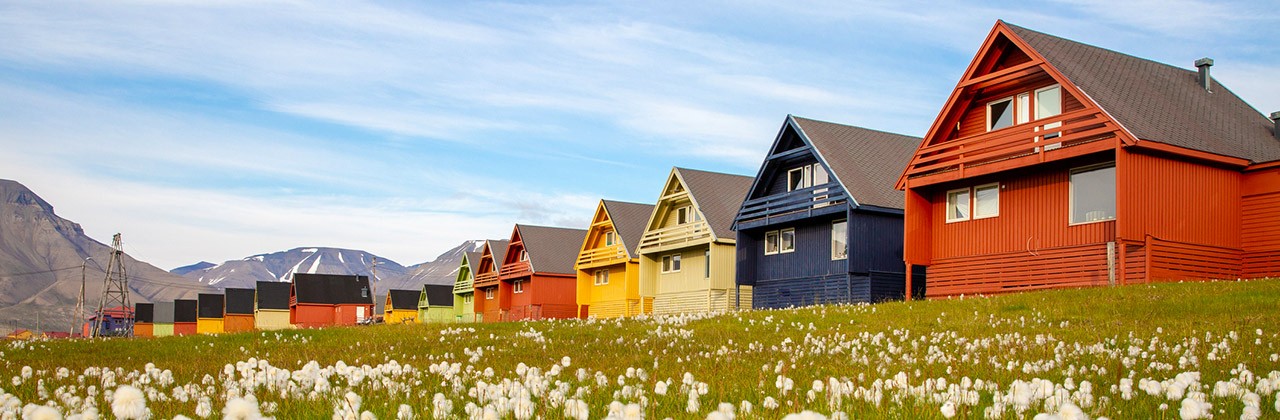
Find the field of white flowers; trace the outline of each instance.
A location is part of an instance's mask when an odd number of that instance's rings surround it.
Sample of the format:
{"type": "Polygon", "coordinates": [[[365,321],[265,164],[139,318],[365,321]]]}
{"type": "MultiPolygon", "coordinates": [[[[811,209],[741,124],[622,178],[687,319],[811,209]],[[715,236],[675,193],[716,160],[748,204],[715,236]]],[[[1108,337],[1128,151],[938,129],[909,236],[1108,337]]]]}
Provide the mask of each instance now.
{"type": "Polygon", "coordinates": [[[332,418],[336,419],[587,418],[996,418],[1255,418],[1280,416],[1280,281],[1169,284],[1043,292],[998,297],[621,320],[579,320],[499,324],[399,325],[128,340],[7,342],[0,353],[0,418],[332,418]]]}

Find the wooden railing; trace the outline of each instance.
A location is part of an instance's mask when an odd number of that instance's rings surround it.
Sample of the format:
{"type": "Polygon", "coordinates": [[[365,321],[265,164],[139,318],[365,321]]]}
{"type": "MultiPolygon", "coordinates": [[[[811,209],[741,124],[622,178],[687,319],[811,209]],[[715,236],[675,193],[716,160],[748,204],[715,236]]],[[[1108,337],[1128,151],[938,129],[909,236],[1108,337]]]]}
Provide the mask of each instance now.
{"type": "Polygon", "coordinates": [[[520,261],[512,263],[506,264],[501,268],[498,276],[501,278],[507,278],[527,276],[532,274],[531,268],[529,262],[525,261],[520,261]]]}
{"type": "Polygon", "coordinates": [[[456,282],[453,286],[453,293],[456,294],[469,292],[474,290],[474,278],[472,281],[468,281],[456,282]]]}
{"type": "Polygon", "coordinates": [[[577,265],[582,267],[598,265],[602,265],[624,261],[628,258],[626,251],[621,244],[616,244],[609,246],[587,250],[579,254],[577,265]]]}
{"type": "Polygon", "coordinates": [[[1101,111],[1087,109],[1045,118],[981,134],[924,147],[918,151],[918,157],[905,174],[909,177],[954,170],[963,171],[966,166],[974,166],[1022,156],[1038,154],[1044,159],[1044,153],[1055,149],[1084,143],[1114,135],[1115,127],[1108,123],[1101,111]]]}
{"type": "Polygon", "coordinates": [[[475,276],[473,283],[473,288],[486,287],[497,285],[499,280],[499,273],[490,271],[491,272],[480,273],[475,276]]]}
{"type": "Polygon", "coordinates": [[[769,217],[774,217],[801,212],[807,212],[816,209],[842,203],[847,201],[847,195],[837,182],[833,182],[793,191],[787,193],[758,198],[744,202],[741,210],[735,221],[741,223],[769,217]]]}
{"type": "Polygon", "coordinates": [[[652,250],[659,250],[671,247],[677,247],[711,240],[712,234],[708,224],[704,221],[698,221],[693,223],[689,223],[645,232],[639,245],[639,252],[643,253],[652,250]]]}

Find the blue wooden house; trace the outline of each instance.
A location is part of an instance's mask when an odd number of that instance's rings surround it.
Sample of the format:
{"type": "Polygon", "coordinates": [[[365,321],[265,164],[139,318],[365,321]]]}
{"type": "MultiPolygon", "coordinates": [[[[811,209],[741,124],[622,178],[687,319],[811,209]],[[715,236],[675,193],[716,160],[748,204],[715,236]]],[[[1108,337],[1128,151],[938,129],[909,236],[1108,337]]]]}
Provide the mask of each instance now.
{"type": "Polygon", "coordinates": [[[776,308],[817,304],[869,302],[901,298],[904,294],[905,272],[902,262],[904,197],[894,186],[902,165],[909,161],[920,138],[796,117],[788,115],[733,222],[737,237],[736,283],[740,286],[753,286],[753,308],[776,308]]]}

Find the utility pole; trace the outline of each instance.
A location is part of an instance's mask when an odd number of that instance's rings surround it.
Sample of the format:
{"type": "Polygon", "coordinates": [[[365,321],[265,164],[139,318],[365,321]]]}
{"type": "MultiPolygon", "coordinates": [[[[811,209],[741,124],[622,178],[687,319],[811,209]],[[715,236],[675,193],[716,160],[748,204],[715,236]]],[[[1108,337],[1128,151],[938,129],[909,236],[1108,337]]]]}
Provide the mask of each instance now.
{"type": "MultiPolygon", "coordinates": [[[[106,268],[106,275],[104,279],[103,293],[99,303],[92,331],[92,336],[97,337],[103,335],[102,322],[105,315],[105,310],[111,308],[113,304],[121,307],[126,315],[132,312],[129,296],[128,282],[123,261],[123,254],[121,234],[117,233],[113,237],[113,247],[110,260],[106,268]]],[[[124,335],[132,337],[132,328],[128,328],[124,335]]]]}
{"type": "Polygon", "coordinates": [[[85,258],[82,262],[82,280],[75,311],[72,317],[71,324],[69,331],[70,336],[74,337],[76,329],[80,324],[84,322],[84,313],[86,286],[86,276],[87,262],[92,259],[91,256],[85,258]]]}

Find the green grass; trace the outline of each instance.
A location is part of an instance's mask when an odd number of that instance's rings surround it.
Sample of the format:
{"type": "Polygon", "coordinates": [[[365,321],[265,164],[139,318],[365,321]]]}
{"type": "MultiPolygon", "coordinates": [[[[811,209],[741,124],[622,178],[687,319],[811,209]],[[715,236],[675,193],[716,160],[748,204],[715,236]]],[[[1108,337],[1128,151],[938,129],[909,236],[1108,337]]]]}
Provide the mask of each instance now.
{"type": "MultiPolygon", "coordinates": [[[[379,366],[393,360],[412,367],[409,373],[350,386],[338,373],[329,378],[333,389],[316,395],[238,386],[277,408],[268,415],[284,418],[331,418],[335,404],[348,390],[364,397],[362,408],[381,418],[395,418],[398,405],[409,404],[419,418],[431,418],[433,394],[441,393],[454,404],[449,418],[463,417],[466,403],[500,405],[474,396],[477,383],[519,382],[529,389],[535,417],[558,418],[565,412],[551,391],[559,387],[570,398],[577,396],[589,405],[592,419],[606,416],[610,402],[639,403],[648,418],[704,418],[722,402],[754,405],[752,413],[737,412],[738,418],[774,418],[803,410],[863,417],[942,418],[941,405],[949,399],[958,403],[956,418],[982,418],[996,396],[1008,394],[1014,381],[1048,380],[1060,388],[1069,379],[1076,385],[1066,397],[1090,415],[1117,418],[1178,418],[1182,400],[1137,390],[1140,379],[1171,380],[1181,372],[1199,372],[1200,378],[1182,398],[1201,391],[1216,418],[1238,418],[1245,407],[1239,391],[1215,396],[1215,382],[1232,380],[1244,390],[1259,393],[1261,414],[1276,417],[1276,390],[1263,383],[1272,372],[1279,386],[1280,281],[1170,284],[1052,291],[992,297],[746,312],[693,320],[632,320],[531,322],[527,323],[391,325],[147,339],[48,341],[4,345],[0,365],[0,388],[27,403],[53,403],[65,414],[80,410],[59,399],[57,390],[84,398],[88,384],[101,385],[99,376],[81,376],[90,367],[118,368],[117,383],[131,383],[148,362],[173,373],[173,385],[138,384],[168,394],[177,386],[192,383],[211,398],[215,416],[225,403],[229,377],[221,376],[224,365],[255,358],[268,361],[275,368],[297,370],[311,360],[324,367],[336,364],[379,366]],[[680,382],[687,371],[707,388],[697,411],[691,414],[680,382]],[[857,391],[832,403],[830,386],[808,399],[813,380],[832,380],[857,391]],[[926,379],[954,384],[981,379],[986,386],[957,392],[923,389],[926,379]],[[879,405],[861,397],[862,393],[901,375],[914,390],[880,385],[879,405]],[[463,372],[450,378],[428,371],[429,364],[458,363],[463,372]],[[1132,398],[1126,400],[1112,388],[1126,377],[1134,381],[1132,398]],[[567,355],[573,360],[557,377],[546,374],[567,355]],[[779,375],[794,382],[794,389],[784,395],[776,385],[779,375]],[[541,370],[538,377],[516,375],[520,363],[541,370]],[[654,394],[656,381],[673,380],[666,395],[654,394]],[[1078,392],[1084,380],[1092,385],[1091,399],[1078,392]],[[762,405],[767,396],[781,405],[772,411],[762,405]],[[30,380],[20,378],[24,365],[35,370],[30,380]],[[644,374],[626,377],[627,368],[643,369],[644,374]],[[58,368],[70,369],[68,378],[56,378],[58,368]],[[960,396],[977,392],[976,405],[960,396]],[[603,387],[596,382],[597,371],[608,380],[603,387]],[[478,359],[463,352],[484,349],[478,359]],[[578,369],[586,369],[585,381],[577,379],[578,369]],[[213,385],[200,385],[208,374],[213,385]],[[40,379],[48,395],[41,398],[40,379]]],[[[148,401],[156,417],[195,416],[196,398],[187,402],[148,401]]],[[[1042,398],[1020,415],[1029,417],[1047,410],[1042,398]]],[[[1013,406],[1006,406],[1002,417],[1020,417],[1013,406]]],[[[506,384],[507,397],[517,396],[520,387],[506,384]]],[[[102,412],[110,413],[109,401],[96,402],[102,412]]]]}

